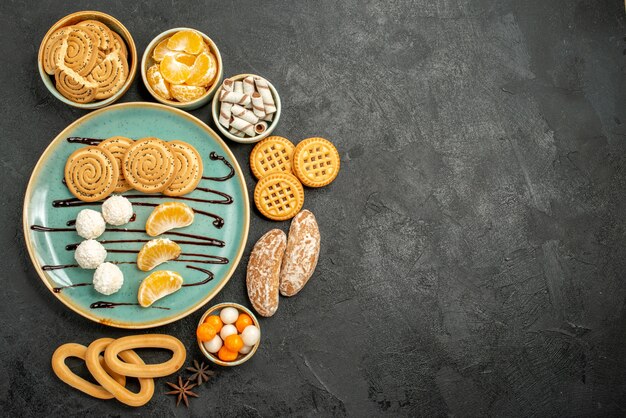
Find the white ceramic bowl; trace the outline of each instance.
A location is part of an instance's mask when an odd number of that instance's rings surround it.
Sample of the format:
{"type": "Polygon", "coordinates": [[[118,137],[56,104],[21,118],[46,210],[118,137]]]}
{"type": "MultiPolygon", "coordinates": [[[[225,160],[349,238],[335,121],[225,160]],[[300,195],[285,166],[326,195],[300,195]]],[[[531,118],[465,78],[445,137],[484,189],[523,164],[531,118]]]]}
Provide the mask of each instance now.
{"type": "Polygon", "coordinates": [[[145,86],[152,96],[158,101],[167,105],[185,110],[192,110],[200,107],[206,104],[213,96],[221,83],[223,72],[223,68],[221,55],[215,43],[207,35],[196,29],[181,27],[167,30],[161,33],[154,38],[145,49],[141,63],[141,75],[145,86]],[[216,58],[218,67],[216,77],[214,82],[204,95],[195,100],[188,102],[181,102],[174,100],[164,99],[153,91],[147,80],[147,69],[155,63],[152,57],[153,51],[159,42],[175,33],[184,30],[192,30],[199,33],[203,38],[216,58]]]}
{"type": "MultiPolygon", "coordinates": [[[[249,353],[244,355],[243,354],[239,354],[237,359],[229,362],[221,360],[214,354],[208,352],[201,341],[197,338],[198,345],[201,351],[206,358],[212,362],[219,365],[229,367],[240,365],[249,360],[256,352],[262,339],[259,336],[259,341],[254,345],[249,353]]],[[[206,318],[211,315],[219,315],[221,309],[228,307],[234,307],[239,311],[248,314],[251,318],[254,324],[258,329],[260,334],[261,329],[257,318],[249,309],[239,304],[230,302],[232,303],[222,303],[214,306],[207,310],[198,323],[198,327],[203,324],[206,318]]]]}
{"type": "Polygon", "coordinates": [[[120,99],[128,90],[134,80],[137,70],[137,53],[134,41],[129,31],[115,18],[107,14],[96,11],[79,11],[64,17],[55,23],[49,30],[44,37],[41,43],[38,55],[38,69],[42,80],[49,91],[59,100],[71,106],[82,109],[89,110],[98,109],[104,107],[113,103],[120,99]],[[72,25],[88,19],[98,20],[108,26],[110,30],[114,31],[121,36],[126,44],[128,52],[129,70],[129,74],[127,80],[119,91],[109,98],[88,103],[77,103],[65,97],[56,89],[54,77],[47,74],[43,67],[43,57],[44,47],[50,35],[59,28],[72,25]]]}
{"type": "MultiPolygon", "coordinates": [[[[215,94],[212,103],[212,116],[215,124],[221,133],[227,138],[236,142],[248,144],[255,143],[271,135],[279,121],[282,107],[280,98],[274,86],[268,81],[269,87],[275,101],[276,111],[272,121],[268,123],[268,127],[266,131],[259,135],[252,137],[239,137],[231,133],[219,123],[219,97],[222,87],[221,83],[215,94]]],[[[251,76],[255,77],[257,75],[251,74],[241,74],[230,77],[233,81],[243,80],[245,77],[251,76]]]]}

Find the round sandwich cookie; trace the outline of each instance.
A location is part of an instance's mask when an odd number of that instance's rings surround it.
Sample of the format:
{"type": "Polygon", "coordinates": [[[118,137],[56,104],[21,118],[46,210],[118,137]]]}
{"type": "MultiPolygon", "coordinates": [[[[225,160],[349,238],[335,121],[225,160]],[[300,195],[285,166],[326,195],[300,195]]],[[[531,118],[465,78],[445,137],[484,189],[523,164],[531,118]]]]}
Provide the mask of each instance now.
{"type": "Polygon", "coordinates": [[[161,192],[168,188],[174,180],[176,174],[175,167],[175,160],[174,155],[165,141],[154,137],[148,137],[136,141],[129,148],[123,159],[123,171],[125,178],[134,189],[146,193],[152,193],[161,192]]]}
{"type": "Polygon", "coordinates": [[[269,219],[279,221],[290,219],[296,215],[302,208],[304,201],[304,190],[299,180],[291,174],[282,173],[272,173],[262,178],[255,187],[254,196],[255,205],[262,214],[269,219]]]}
{"type": "Polygon", "coordinates": [[[295,147],[292,142],[286,138],[278,136],[269,136],[256,144],[250,154],[250,165],[252,172],[258,180],[271,173],[278,172],[284,172],[291,173],[292,169],[292,157],[295,147]]]}
{"type": "Polygon", "coordinates": [[[337,177],[340,167],[340,159],[338,151],[331,142],[323,138],[313,137],[301,141],[296,147],[293,154],[292,161],[293,170],[296,175],[305,186],[312,187],[321,187],[330,183],[337,177]]]}
{"type": "Polygon", "coordinates": [[[194,147],[185,142],[176,140],[177,141],[169,141],[168,144],[175,157],[175,167],[176,175],[173,182],[162,193],[168,196],[181,196],[191,192],[196,188],[201,179],[203,171],[203,165],[201,156],[194,147]]]}
{"type": "Polygon", "coordinates": [[[83,201],[90,202],[98,201],[107,197],[114,191],[118,181],[119,171],[115,158],[108,150],[95,146],[89,146],[78,149],[71,154],[66,163],[64,175],[67,187],[74,196],[83,201]]]}
{"type": "Polygon", "coordinates": [[[128,149],[134,142],[132,139],[120,136],[115,136],[105,140],[98,145],[98,147],[108,150],[114,157],[118,166],[119,172],[118,182],[114,191],[116,193],[122,193],[131,189],[132,187],[125,178],[123,173],[122,164],[123,159],[128,149]]]}

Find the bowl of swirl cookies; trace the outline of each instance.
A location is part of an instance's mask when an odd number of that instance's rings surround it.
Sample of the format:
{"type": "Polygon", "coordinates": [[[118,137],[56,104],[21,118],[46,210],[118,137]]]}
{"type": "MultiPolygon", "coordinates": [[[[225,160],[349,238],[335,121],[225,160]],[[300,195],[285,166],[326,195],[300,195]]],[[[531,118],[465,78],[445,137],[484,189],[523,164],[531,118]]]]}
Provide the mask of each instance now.
{"type": "Polygon", "coordinates": [[[48,30],[41,43],[38,56],[38,69],[44,84],[55,97],[68,105],[84,109],[97,109],[115,102],[128,90],[135,76],[137,68],[137,54],[134,41],[129,31],[115,18],[105,13],[94,11],[81,11],[69,15],[61,19],[48,30]]]}
{"type": "Polygon", "coordinates": [[[167,105],[186,110],[192,110],[204,105],[212,98],[222,78],[222,61],[220,53],[215,43],[205,34],[197,30],[189,28],[174,28],[161,33],[153,39],[144,52],[141,64],[141,74],[145,85],[151,95],[158,101],[167,105]]]}

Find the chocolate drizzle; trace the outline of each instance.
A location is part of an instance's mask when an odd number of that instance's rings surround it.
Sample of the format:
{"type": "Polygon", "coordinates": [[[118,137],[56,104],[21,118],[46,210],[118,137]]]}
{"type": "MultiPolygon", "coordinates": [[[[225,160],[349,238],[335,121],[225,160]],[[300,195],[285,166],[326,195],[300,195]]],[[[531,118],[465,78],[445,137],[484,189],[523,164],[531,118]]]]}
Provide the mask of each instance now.
{"type": "Polygon", "coordinates": [[[94,146],[92,145],[97,145],[103,141],[105,140],[103,139],[94,138],[74,137],[69,137],[68,136],[67,141],[71,143],[76,143],[94,146]]]}
{"type": "MultiPolygon", "coordinates": [[[[182,244],[204,246],[209,246],[224,247],[224,242],[216,239],[214,242],[206,241],[208,242],[198,241],[180,240],[176,240],[176,244],[182,244]]],[[[128,240],[104,240],[98,241],[103,245],[107,244],[118,243],[146,243],[151,240],[145,239],[130,239],[128,240]]],[[[65,246],[67,251],[73,251],[77,248],[80,243],[72,243],[65,246]]]]}
{"type": "MultiPolygon", "coordinates": [[[[116,302],[102,301],[98,301],[91,304],[90,307],[92,309],[110,309],[114,308],[118,306],[140,306],[139,303],[116,302]]],[[[153,306],[149,306],[148,308],[158,309],[165,310],[171,310],[167,307],[153,306]]]]}
{"type": "Polygon", "coordinates": [[[54,293],[59,293],[63,290],[69,288],[81,287],[86,286],[90,286],[93,284],[91,283],[77,283],[75,284],[57,287],[55,287],[52,289],[54,293]]]}
{"type": "Polygon", "coordinates": [[[197,270],[207,274],[207,278],[199,282],[191,283],[187,284],[183,284],[182,287],[189,287],[203,285],[209,282],[214,279],[214,275],[211,271],[197,267],[190,265],[185,266],[188,268],[197,270]]]}
{"type": "Polygon", "coordinates": [[[211,177],[203,176],[202,179],[207,180],[218,181],[222,182],[227,180],[231,178],[235,175],[235,171],[231,164],[222,156],[220,156],[216,153],[215,152],[211,152],[209,156],[210,159],[215,161],[218,160],[222,161],[229,169],[230,170],[228,174],[222,177],[211,177]]]}

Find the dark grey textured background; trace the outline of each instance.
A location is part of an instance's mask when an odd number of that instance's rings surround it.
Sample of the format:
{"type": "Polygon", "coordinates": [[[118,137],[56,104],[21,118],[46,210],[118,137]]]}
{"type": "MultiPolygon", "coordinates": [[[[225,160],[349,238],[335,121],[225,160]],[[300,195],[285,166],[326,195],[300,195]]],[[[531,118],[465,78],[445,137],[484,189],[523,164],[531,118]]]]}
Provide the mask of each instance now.
{"type": "MultiPolygon", "coordinates": [[[[58,382],[48,365],[54,348],[67,341],[87,343],[98,337],[130,334],[92,323],[65,308],[40,282],[27,256],[21,229],[22,197],[33,166],[52,137],[85,112],[65,107],[47,92],[36,70],[36,53],[43,34],[57,19],[76,10],[97,9],[118,17],[133,34],[140,54],[154,35],[173,26],[192,26],[210,35],[222,50],[226,76],[249,71],[268,77],[278,89],[285,105],[277,133],[295,141],[317,134],[335,141],[342,156],[342,171],[331,187],[307,191],[305,206],[316,213],[324,240],[318,271],[301,295],[282,302],[276,316],[262,321],[264,343],[252,361],[238,368],[222,369],[188,410],[191,415],[266,416],[286,415],[419,416],[624,416],[626,412],[626,151],[625,25],[623,1],[500,0],[336,1],[287,2],[267,1],[225,2],[110,1],[34,2],[4,0],[0,5],[2,166],[0,330],[0,414],[7,416],[105,415],[136,414],[158,416],[188,413],[164,395],[164,379],[160,379],[152,402],[138,410],[90,398],[58,382]]],[[[265,221],[254,211],[248,249],[232,280],[214,301],[247,302],[244,280],[249,248],[268,228],[289,226],[265,221]]],[[[173,334],[186,342],[190,358],[200,358],[192,336],[200,312],[156,331],[173,334]]],[[[138,78],[122,101],[152,100],[138,78]]],[[[253,188],[246,160],[251,146],[231,145],[253,188]]],[[[207,106],[192,113],[209,122],[207,106]]]]}

